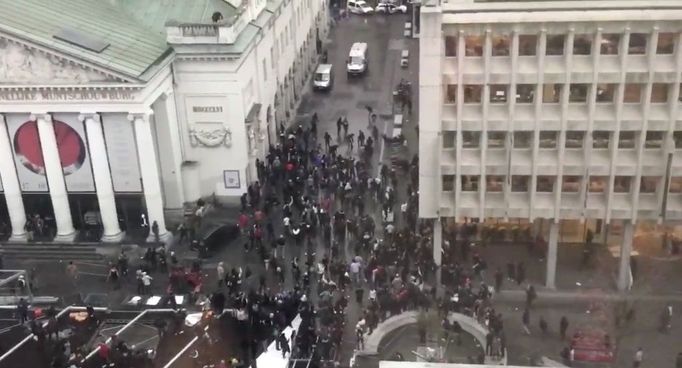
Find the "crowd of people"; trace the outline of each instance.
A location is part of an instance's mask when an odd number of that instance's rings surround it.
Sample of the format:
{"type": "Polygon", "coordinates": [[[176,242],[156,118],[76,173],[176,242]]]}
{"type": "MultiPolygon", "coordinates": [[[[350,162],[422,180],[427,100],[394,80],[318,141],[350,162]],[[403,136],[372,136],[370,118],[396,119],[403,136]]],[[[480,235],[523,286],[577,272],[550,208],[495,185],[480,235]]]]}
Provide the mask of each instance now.
{"type": "MultiPolygon", "coordinates": [[[[148,247],[135,274],[138,295],[150,295],[154,283],[161,284],[167,279],[166,305],[177,309],[174,295],[189,293],[191,302],[203,302],[205,317],[195,330],[201,342],[189,353],[195,364],[235,367],[248,365],[271,344],[285,356],[303,359],[311,358],[331,364],[338,360],[344,339],[353,338],[347,331],[354,331],[357,349],[362,349],[366,336],[371,335],[381,321],[410,309],[438,310],[443,333],[461,337],[461,326],[448,320],[448,313],[453,312],[469,315],[488,328],[483,358],[477,356],[473,361],[504,357],[507,339],[503,325],[503,317],[491,304],[492,294],[500,291],[505,277],[500,269],[495,270],[493,287],[486,282],[487,262],[470,244],[476,234],[476,224],[470,223],[445,228],[442,255],[442,267],[436,267],[433,256],[433,222],[417,220],[418,196],[418,158],[414,155],[405,165],[373,164],[375,145],[388,137],[379,137],[375,119],[369,119],[367,131],[351,132],[347,117],[338,118],[335,138],[330,131],[317,135],[318,118],[315,113],[307,127],[300,125],[292,129],[279,128],[277,144],[270,147],[265,160],[256,162],[258,180],[251,184],[240,200],[241,212],[237,218],[245,258],[258,258],[263,266],[236,262],[231,259],[219,260],[216,269],[217,282],[203,280],[201,260],[185,267],[165,246],[148,247]],[[225,352],[215,347],[219,336],[211,326],[212,321],[226,318],[237,322],[239,351],[225,352]],[[297,333],[287,336],[285,332],[297,314],[302,318],[297,333]],[[435,293],[438,282],[444,291],[435,293]]],[[[129,259],[122,251],[117,261],[111,264],[107,279],[117,288],[128,275],[129,259]]],[[[521,285],[525,280],[525,265],[509,263],[506,278],[521,285]]],[[[196,239],[193,224],[182,228],[181,246],[196,239]]],[[[199,222],[206,211],[204,201],[197,203],[199,222]]],[[[68,273],[76,280],[78,272],[72,270],[68,273]]]]}
{"type": "MultiPolygon", "coordinates": [[[[245,252],[255,251],[261,257],[266,274],[260,276],[259,290],[267,290],[266,280],[271,279],[283,287],[289,279],[296,289],[317,301],[315,327],[309,329],[316,338],[316,352],[323,361],[333,359],[340,346],[348,320],[345,312],[351,302],[357,303],[360,311],[355,327],[356,347],[360,350],[366,336],[372,332],[382,320],[409,309],[437,307],[443,312],[453,311],[476,316],[482,324],[490,326],[491,340],[486,350],[488,355],[500,357],[504,355],[505,340],[501,315],[490,306],[491,289],[483,282],[478,290],[474,290],[474,279],[484,280],[486,264],[477,253],[473,255],[471,273],[466,266],[469,257],[459,257],[454,246],[445,245],[442,273],[445,295],[437,299],[434,285],[438,281],[433,256],[431,224],[417,222],[418,192],[418,160],[416,155],[405,168],[381,164],[373,167],[370,160],[361,159],[376,141],[360,130],[357,157],[353,148],[354,134],[348,131],[346,118],[342,117],[337,121],[336,143],[329,132],[323,133],[324,147],[313,139],[317,134],[317,118],[315,114],[308,129],[300,126],[289,132],[280,129],[279,146],[271,147],[265,162],[257,161],[259,181],[252,185],[242,198],[242,211],[238,222],[244,238],[245,252]],[[338,144],[345,144],[345,154],[339,154],[338,144]]],[[[231,289],[240,282],[238,275],[244,272],[237,269],[226,272],[224,264],[220,264],[217,272],[231,289]]],[[[306,349],[298,349],[304,355],[310,351],[306,349]]],[[[456,235],[453,242],[460,243],[456,235]]]]}
{"type": "MultiPolygon", "coordinates": [[[[256,162],[258,178],[241,198],[241,213],[238,218],[240,240],[247,257],[258,256],[263,266],[232,263],[230,259],[219,261],[216,269],[217,283],[203,280],[200,260],[187,267],[162,245],[147,249],[135,274],[138,295],[150,295],[153,284],[167,282],[165,302],[176,309],[174,294],[189,293],[191,302],[204,302],[206,316],[195,333],[202,338],[191,354],[195,363],[234,366],[248,365],[272,343],[284,355],[305,359],[311,358],[331,364],[338,359],[343,341],[355,327],[356,347],[361,349],[365,338],[385,319],[409,309],[435,307],[445,316],[451,311],[469,314],[490,328],[492,336],[486,354],[503,356],[505,340],[501,316],[490,306],[491,289],[483,281],[487,265],[474,251],[469,272],[466,241],[470,228],[460,228],[460,235],[447,233],[444,243],[442,277],[445,293],[437,297],[435,285],[439,278],[433,256],[431,223],[417,221],[418,195],[418,157],[413,157],[404,165],[374,164],[372,159],[377,141],[389,137],[379,137],[375,119],[369,119],[367,131],[351,132],[347,117],[338,118],[336,136],[326,131],[318,144],[317,117],[315,113],[308,126],[299,125],[293,129],[279,128],[277,145],[271,146],[265,160],[256,162]],[[217,333],[206,328],[213,320],[226,317],[237,321],[241,350],[228,357],[214,353],[217,333]],[[302,317],[298,332],[291,337],[283,334],[296,315],[302,317]],[[358,311],[351,322],[349,305],[358,311]],[[480,287],[475,291],[474,280],[481,280],[480,287]]],[[[107,279],[117,288],[128,277],[129,259],[122,251],[117,261],[111,264],[107,279]]],[[[197,226],[188,225],[183,239],[192,242],[191,230],[197,226]]],[[[206,206],[203,202],[196,205],[203,215],[206,206]]],[[[72,270],[74,281],[79,272],[72,270]]]]}

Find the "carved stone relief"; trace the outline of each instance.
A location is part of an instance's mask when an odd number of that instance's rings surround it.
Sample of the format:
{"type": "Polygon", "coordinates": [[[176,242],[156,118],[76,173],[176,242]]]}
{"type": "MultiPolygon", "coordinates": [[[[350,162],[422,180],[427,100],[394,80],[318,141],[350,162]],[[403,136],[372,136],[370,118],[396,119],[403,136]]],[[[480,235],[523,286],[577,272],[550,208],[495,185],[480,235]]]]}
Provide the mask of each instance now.
{"type": "Polygon", "coordinates": [[[209,147],[217,147],[222,145],[226,147],[231,147],[232,143],[232,132],[227,126],[220,124],[196,124],[189,127],[190,144],[194,147],[200,146],[209,147]]]}
{"type": "Polygon", "coordinates": [[[84,84],[92,82],[112,81],[112,79],[103,74],[75,65],[56,56],[40,52],[0,38],[0,84],[84,84]]]}

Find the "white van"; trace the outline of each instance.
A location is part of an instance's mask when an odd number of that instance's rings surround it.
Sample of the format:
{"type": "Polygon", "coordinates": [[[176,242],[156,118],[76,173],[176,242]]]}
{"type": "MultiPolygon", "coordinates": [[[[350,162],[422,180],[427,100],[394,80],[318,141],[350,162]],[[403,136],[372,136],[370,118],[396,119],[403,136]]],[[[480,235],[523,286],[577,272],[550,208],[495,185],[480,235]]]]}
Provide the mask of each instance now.
{"type": "Polygon", "coordinates": [[[333,81],[332,64],[320,64],[316,69],[314,76],[313,83],[313,89],[318,90],[327,90],[331,89],[333,85],[333,81]]]}
{"type": "Polygon", "coordinates": [[[347,71],[349,75],[354,74],[352,75],[364,74],[368,69],[369,64],[368,57],[368,50],[367,43],[361,42],[357,42],[352,45],[349,53],[349,57],[347,63],[347,71]]]}
{"type": "Polygon", "coordinates": [[[370,6],[363,0],[347,0],[347,9],[350,13],[359,14],[372,14],[375,10],[370,6]]]}

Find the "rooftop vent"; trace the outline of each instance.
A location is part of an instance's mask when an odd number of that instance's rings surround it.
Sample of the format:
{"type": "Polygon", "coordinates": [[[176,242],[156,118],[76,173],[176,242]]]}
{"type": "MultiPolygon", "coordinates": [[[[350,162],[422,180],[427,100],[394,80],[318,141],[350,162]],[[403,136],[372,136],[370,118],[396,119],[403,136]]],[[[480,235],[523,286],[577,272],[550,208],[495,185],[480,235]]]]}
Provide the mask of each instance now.
{"type": "Polygon", "coordinates": [[[84,34],[82,32],[69,28],[62,28],[57,34],[53,35],[54,38],[85,49],[93,52],[100,53],[110,46],[110,43],[96,37],[84,34]]]}

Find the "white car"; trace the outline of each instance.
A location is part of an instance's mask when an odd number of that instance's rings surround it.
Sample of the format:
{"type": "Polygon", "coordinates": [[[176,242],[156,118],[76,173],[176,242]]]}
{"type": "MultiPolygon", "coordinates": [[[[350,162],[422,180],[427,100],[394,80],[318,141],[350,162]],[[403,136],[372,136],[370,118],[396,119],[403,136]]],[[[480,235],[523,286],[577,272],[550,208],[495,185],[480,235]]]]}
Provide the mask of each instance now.
{"type": "Polygon", "coordinates": [[[361,0],[348,0],[347,3],[347,8],[349,12],[356,14],[371,14],[375,11],[374,10],[371,6],[367,5],[365,1],[361,0]]]}
{"type": "Polygon", "coordinates": [[[379,13],[384,13],[393,14],[398,12],[404,14],[407,12],[407,7],[404,5],[398,5],[391,3],[387,3],[383,2],[385,3],[379,3],[376,8],[376,12],[379,13]]]}

